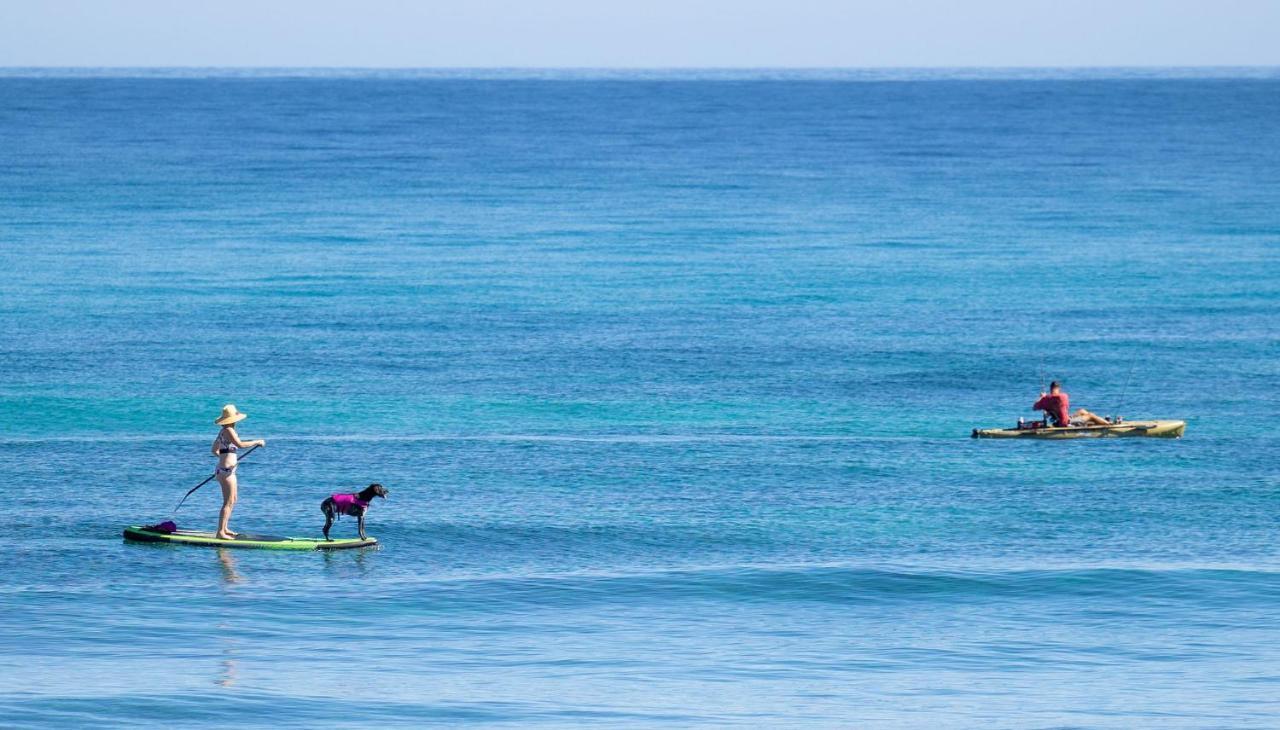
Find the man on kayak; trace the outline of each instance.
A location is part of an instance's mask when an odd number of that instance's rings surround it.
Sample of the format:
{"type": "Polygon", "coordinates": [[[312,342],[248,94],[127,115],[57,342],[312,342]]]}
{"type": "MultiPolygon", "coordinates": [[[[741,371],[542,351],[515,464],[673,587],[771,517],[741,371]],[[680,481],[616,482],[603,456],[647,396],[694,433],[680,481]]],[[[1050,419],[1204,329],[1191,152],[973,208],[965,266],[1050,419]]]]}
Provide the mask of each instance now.
{"type": "Polygon", "coordinates": [[[1054,425],[1059,427],[1097,425],[1110,425],[1107,420],[1090,412],[1083,408],[1078,409],[1074,414],[1070,414],[1069,407],[1069,396],[1061,390],[1060,382],[1053,381],[1050,385],[1048,394],[1042,392],[1039,399],[1033,406],[1033,410],[1041,410],[1045,412],[1047,418],[1051,418],[1054,425]]]}

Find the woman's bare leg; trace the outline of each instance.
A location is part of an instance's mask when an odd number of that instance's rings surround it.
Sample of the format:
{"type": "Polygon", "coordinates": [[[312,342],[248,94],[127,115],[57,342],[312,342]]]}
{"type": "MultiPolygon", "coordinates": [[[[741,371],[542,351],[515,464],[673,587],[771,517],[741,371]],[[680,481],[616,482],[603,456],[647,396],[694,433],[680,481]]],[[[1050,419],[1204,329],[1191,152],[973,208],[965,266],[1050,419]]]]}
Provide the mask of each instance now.
{"type": "Polygon", "coordinates": [[[218,477],[218,481],[222,488],[223,504],[220,512],[218,529],[214,536],[221,539],[232,539],[236,535],[229,530],[228,525],[237,497],[237,479],[234,473],[218,477]]]}

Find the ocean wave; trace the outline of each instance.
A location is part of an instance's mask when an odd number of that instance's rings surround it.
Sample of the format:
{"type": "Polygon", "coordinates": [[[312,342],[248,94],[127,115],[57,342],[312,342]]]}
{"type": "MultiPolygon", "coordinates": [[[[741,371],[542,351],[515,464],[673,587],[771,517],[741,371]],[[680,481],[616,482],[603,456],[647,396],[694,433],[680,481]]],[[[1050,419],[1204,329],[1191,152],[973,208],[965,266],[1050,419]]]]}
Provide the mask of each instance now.
{"type": "MultiPolygon", "coordinates": [[[[423,579],[413,578],[385,584],[360,598],[373,601],[380,613],[499,613],[605,605],[621,607],[706,601],[739,604],[822,604],[838,606],[889,606],[914,604],[973,605],[1073,606],[1073,610],[1096,610],[1103,613],[1161,612],[1172,606],[1191,608],[1271,609],[1280,602],[1280,572],[1209,568],[1162,569],[1098,568],[997,571],[920,571],[811,566],[807,567],[731,567],[615,573],[576,573],[423,579]]],[[[296,620],[311,614],[321,622],[331,615],[336,606],[310,604],[306,600],[293,604],[296,620]]],[[[306,585],[297,587],[306,594],[312,589],[306,585]]],[[[294,603],[294,595],[283,599],[294,603]]]]}
{"type": "MultiPolygon", "coordinates": [[[[350,724],[353,699],[340,694],[307,693],[299,688],[296,694],[284,695],[276,692],[248,691],[121,692],[96,695],[0,696],[0,717],[23,719],[6,727],[99,726],[117,724],[124,718],[164,718],[164,724],[230,721],[238,727],[278,727],[280,722],[309,724],[332,727],[350,724]]],[[[390,701],[381,690],[376,702],[359,702],[359,724],[373,723],[383,727],[416,727],[424,725],[490,724],[500,722],[533,722],[571,725],[592,722],[639,724],[665,723],[686,724],[699,720],[696,715],[667,712],[624,711],[584,703],[577,706],[552,706],[536,702],[396,698],[390,701]]]]}

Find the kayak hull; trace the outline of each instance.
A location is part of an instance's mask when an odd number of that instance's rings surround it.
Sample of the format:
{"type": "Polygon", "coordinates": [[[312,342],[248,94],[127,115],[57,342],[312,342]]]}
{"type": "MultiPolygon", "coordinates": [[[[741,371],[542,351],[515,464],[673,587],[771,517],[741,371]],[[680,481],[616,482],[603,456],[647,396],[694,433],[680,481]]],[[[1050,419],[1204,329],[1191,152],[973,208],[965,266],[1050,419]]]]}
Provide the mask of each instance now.
{"type": "Polygon", "coordinates": [[[1084,438],[1141,437],[1168,438],[1179,438],[1183,436],[1186,426],[1185,421],[1173,420],[1156,420],[1152,421],[1128,421],[1118,424],[1071,427],[1052,427],[1032,429],[974,429],[971,435],[975,438],[1069,439],[1084,438]]]}
{"type": "Polygon", "coordinates": [[[124,529],[123,537],[126,541],[176,544],[223,548],[306,551],[348,549],[374,546],[378,544],[377,538],[359,539],[347,539],[327,541],[323,539],[269,536],[242,533],[232,540],[218,539],[209,532],[180,530],[170,533],[148,529],[142,526],[129,526],[124,529]]]}

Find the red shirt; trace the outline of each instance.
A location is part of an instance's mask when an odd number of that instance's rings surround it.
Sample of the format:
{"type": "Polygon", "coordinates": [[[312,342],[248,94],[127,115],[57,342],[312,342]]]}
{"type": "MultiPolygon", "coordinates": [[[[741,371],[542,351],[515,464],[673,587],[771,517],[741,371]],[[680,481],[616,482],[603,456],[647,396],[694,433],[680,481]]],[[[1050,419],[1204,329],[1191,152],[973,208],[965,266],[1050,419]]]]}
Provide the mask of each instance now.
{"type": "Polygon", "coordinates": [[[1067,394],[1062,391],[1057,394],[1049,394],[1042,397],[1033,405],[1033,410],[1042,410],[1054,419],[1057,425],[1064,426],[1069,424],[1069,399],[1067,394]]]}

